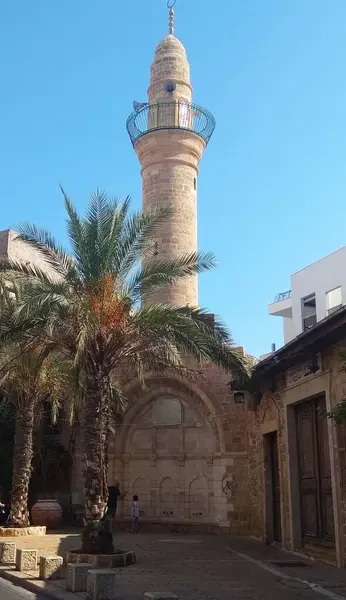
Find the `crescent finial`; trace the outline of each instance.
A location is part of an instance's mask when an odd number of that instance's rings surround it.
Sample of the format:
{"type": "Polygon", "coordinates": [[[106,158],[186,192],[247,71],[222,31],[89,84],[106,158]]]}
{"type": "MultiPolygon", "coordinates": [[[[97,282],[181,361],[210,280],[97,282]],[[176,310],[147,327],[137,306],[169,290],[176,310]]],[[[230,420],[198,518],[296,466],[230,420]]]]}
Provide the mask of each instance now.
{"type": "Polygon", "coordinates": [[[174,7],[176,3],[176,0],[168,0],[167,2],[167,6],[169,9],[169,34],[172,35],[174,34],[174,7]]]}

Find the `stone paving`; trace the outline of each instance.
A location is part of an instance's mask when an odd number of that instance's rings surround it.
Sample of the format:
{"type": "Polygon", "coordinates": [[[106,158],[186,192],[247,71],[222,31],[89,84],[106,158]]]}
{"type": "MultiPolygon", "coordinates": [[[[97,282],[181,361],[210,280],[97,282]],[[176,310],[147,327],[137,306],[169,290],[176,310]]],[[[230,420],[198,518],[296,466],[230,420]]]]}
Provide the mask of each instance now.
{"type": "MultiPolygon", "coordinates": [[[[184,536],[170,533],[157,535],[140,533],[135,535],[127,534],[116,535],[116,545],[125,549],[131,549],[137,554],[138,564],[117,569],[117,600],[143,600],[144,592],[162,591],[175,593],[181,600],[278,600],[317,600],[323,596],[336,600],[342,598],[346,599],[346,570],[321,565],[305,558],[270,547],[251,539],[211,536],[184,536]]],[[[60,545],[68,549],[78,547],[78,537],[65,535],[60,545]]],[[[66,582],[51,582],[48,586],[54,586],[62,594],[66,582]]],[[[52,541],[46,536],[47,546],[52,547],[52,541]]],[[[44,582],[39,591],[44,594],[44,582]]],[[[72,598],[86,598],[84,594],[72,598]]],[[[72,599],[70,594],[64,598],[72,599]]]]}

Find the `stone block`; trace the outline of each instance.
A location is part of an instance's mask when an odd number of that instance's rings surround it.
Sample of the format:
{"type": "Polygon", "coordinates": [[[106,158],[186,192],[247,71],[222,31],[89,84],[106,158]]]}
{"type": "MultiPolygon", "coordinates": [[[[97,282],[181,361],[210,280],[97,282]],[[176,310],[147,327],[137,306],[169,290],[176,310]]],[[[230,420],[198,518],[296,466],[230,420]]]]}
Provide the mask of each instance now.
{"type": "Polygon", "coordinates": [[[90,555],[89,557],[89,561],[91,564],[91,569],[111,569],[113,565],[112,564],[112,555],[90,555]]]}
{"type": "Polygon", "coordinates": [[[16,556],[16,570],[24,572],[35,571],[37,568],[37,550],[29,549],[17,549],[16,556]]]}
{"type": "Polygon", "coordinates": [[[73,563],[67,565],[67,590],[75,593],[78,592],[86,592],[87,586],[88,571],[92,569],[92,565],[85,563],[73,563]]]}
{"type": "Polygon", "coordinates": [[[63,558],[59,556],[54,555],[52,556],[40,556],[39,578],[42,580],[63,579],[63,558]]]}
{"type": "Polygon", "coordinates": [[[87,580],[87,600],[116,600],[116,571],[108,569],[96,569],[94,570],[89,570],[87,580]]]}
{"type": "Polygon", "coordinates": [[[146,592],[144,595],[144,600],[178,600],[178,596],[170,592],[146,592]]]}
{"type": "Polygon", "coordinates": [[[65,564],[75,564],[79,562],[79,554],[78,554],[74,552],[67,552],[66,555],[65,564]]]}
{"type": "Polygon", "coordinates": [[[0,563],[3,564],[11,564],[16,562],[16,545],[15,543],[3,542],[4,543],[0,543],[0,563]]]}

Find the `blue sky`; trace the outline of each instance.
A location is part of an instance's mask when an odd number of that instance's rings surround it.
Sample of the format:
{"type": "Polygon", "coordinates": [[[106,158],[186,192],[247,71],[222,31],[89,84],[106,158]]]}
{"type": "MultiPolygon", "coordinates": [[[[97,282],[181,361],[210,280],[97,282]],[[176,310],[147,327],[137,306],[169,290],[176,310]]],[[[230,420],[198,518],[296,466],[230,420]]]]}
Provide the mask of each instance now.
{"type": "MultiPolygon", "coordinates": [[[[281,319],[267,315],[267,306],[277,292],[288,289],[290,274],[346,243],[345,219],[346,157],[346,47],[345,43],[346,1],[340,0],[176,0],[176,34],[186,46],[191,65],[195,101],[212,111],[218,121],[215,133],[202,161],[199,183],[199,248],[216,252],[219,264],[216,270],[200,278],[200,304],[221,316],[230,328],[237,343],[256,355],[269,351],[271,342],[282,343],[281,319]]],[[[71,0],[48,1],[44,0],[0,0],[1,17],[0,28],[0,117],[1,229],[12,227],[26,219],[50,228],[58,238],[64,239],[64,212],[58,185],[61,181],[80,210],[85,207],[89,192],[98,186],[118,195],[130,194],[136,207],[140,205],[141,193],[139,167],[124,126],[134,100],[145,101],[150,65],[156,43],[167,33],[166,0],[71,0]]]]}

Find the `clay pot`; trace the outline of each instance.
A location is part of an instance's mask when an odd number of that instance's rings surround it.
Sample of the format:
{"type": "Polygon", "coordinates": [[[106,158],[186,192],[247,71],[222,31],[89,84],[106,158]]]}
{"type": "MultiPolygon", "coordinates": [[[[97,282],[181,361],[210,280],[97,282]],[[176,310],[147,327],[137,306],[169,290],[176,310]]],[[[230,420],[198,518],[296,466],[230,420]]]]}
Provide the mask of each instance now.
{"type": "Polygon", "coordinates": [[[38,500],[36,504],[32,507],[31,513],[32,521],[35,526],[45,526],[49,529],[54,529],[60,524],[62,517],[62,509],[59,503],[54,499],[45,499],[43,500],[38,500]]]}

